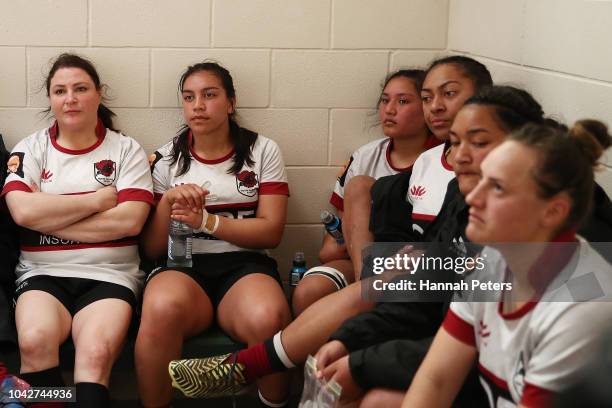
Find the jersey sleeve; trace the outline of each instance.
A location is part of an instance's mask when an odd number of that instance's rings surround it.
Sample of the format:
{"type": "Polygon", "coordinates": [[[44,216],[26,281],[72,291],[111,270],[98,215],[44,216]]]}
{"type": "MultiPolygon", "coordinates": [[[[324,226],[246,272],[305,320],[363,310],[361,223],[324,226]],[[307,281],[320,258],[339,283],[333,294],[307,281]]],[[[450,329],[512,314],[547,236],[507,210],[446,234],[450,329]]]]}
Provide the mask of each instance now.
{"type": "Polygon", "coordinates": [[[169,170],[168,161],[162,153],[163,149],[159,149],[149,156],[150,171],[151,169],[153,188],[154,200],[158,202],[166,191],[170,188],[168,178],[169,180],[169,170]]]}
{"type": "Polygon", "coordinates": [[[563,315],[548,320],[549,324],[539,325],[540,333],[536,338],[532,355],[526,363],[525,372],[525,389],[520,403],[531,407],[540,400],[546,398],[547,393],[559,391],[569,386],[577,380],[581,371],[592,359],[597,350],[601,332],[609,323],[612,317],[612,302],[585,302],[570,305],[563,315]]]}
{"type": "Polygon", "coordinates": [[[355,160],[359,158],[358,152],[354,152],[345,166],[342,172],[337,179],[330,199],[330,203],[339,210],[343,211],[344,188],[350,179],[355,176],[356,172],[355,170],[357,165],[355,160]]]}
{"type": "Polygon", "coordinates": [[[32,140],[29,138],[18,143],[10,154],[6,164],[7,168],[7,175],[1,195],[3,196],[10,191],[19,191],[32,192],[31,186],[35,185],[40,189],[41,174],[42,170],[40,154],[36,154],[30,142],[32,140]]]}
{"type": "Polygon", "coordinates": [[[464,343],[471,346],[476,347],[474,315],[470,302],[452,302],[450,307],[444,320],[442,326],[451,336],[464,343]]]}
{"type": "Polygon", "coordinates": [[[142,148],[135,140],[125,137],[127,140],[122,140],[125,145],[121,163],[116,184],[118,195],[118,203],[129,201],[142,201],[153,205],[153,187],[146,154],[142,148]]]}
{"type": "Polygon", "coordinates": [[[289,191],[285,166],[280,149],[274,141],[268,139],[261,155],[261,165],[259,189],[259,195],[285,195],[289,196],[289,191]]]}

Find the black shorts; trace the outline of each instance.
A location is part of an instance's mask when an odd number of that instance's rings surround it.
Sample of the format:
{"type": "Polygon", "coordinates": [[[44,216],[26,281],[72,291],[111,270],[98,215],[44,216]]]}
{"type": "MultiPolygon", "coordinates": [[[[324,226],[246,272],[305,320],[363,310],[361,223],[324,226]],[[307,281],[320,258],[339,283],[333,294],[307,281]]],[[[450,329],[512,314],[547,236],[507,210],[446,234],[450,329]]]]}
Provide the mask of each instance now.
{"type": "Polygon", "coordinates": [[[39,290],[50,294],[60,301],[69,312],[73,316],[83,308],[96,301],[109,298],[114,298],[124,300],[133,308],[136,306],[136,298],[133,292],[126,287],[121,285],[107,282],[89,279],[66,277],[60,277],[45,275],[37,275],[29,278],[19,284],[15,292],[15,302],[21,294],[31,290],[39,290]]]}
{"type": "Polygon", "coordinates": [[[153,270],[147,278],[147,284],[152,277],[169,270],[175,270],[186,274],[196,281],[210,299],[214,307],[217,307],[226,293],[238,280],[247,275],[255,273],[262,273],[275,279],[282,288],[276,261],[265,254],[254,252],[242,251],[244,252],[232,252],[209,254],[193,254],[193,267],[189,268],[181,267],[160,267],[153,270]]]}

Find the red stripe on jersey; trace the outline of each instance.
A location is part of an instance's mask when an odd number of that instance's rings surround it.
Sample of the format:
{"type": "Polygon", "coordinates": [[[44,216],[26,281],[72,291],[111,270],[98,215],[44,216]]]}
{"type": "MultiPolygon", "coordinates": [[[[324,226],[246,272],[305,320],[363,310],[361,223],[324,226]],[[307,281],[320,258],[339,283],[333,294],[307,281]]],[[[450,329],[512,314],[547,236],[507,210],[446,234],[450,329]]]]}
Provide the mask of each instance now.
{"type": "Polygon", "coordinates": [[[95,129],[97,140],[93,145],[87,148],[78,150],[68,149],[61,146],[57,143],[57,135],[59,131],[57,121],[54,122],[52,126],[48,130],[51,142],[55,149],[66,154],[77,155],[89,153],[99,146],[104,140],[106,135],[106,128],[98,117],[98,121],[95,129]]]}
{"type": "Polygon", "coordinates": [[[133,246],[138,244],[138,240],[133,240],[120,241],[116,241],[100,243],[63,245],[59,246],[38,246],[34,247],[30,246],[22,246],[20,250],[27,252],[38,252],[53,251],[76,250],[80,249],[101,248],[120,247],[133,246]]]}
{"type": "Polygon", "coordinates": [[[471,346],[476,346],[474,327],[470,324],[458,316],[450,309],[449,309],[443,322],[442,326],[451,336],[464,343],[471,346]]]}
{"type": "Polygon", "coordinates": [[[435,135],[430,135],[427,139],[424,145],[424,147],[427,151],[428,150],[441,144],[442,143],[444,143],[439,139],[434,136],[435,135]]]}
{"type": "Polygon", "coordinates": [[[254,202],[238,203],[225,204],[213,205],[207,205],[204,207],[208,210],[212,210],[233,209],[248,209],[257,208],[259,202],[255,201],[254,202]]]}
{"type": "Polygon", "coordinates": [[[343,205],[343,198],[338,195],[338,194],[334,192],[331,197],[330,199],[330,203],[339,210],[342,211],[344,210],[343,205]]]}
{"type": "Polygon", "coordinates": [[[525,382],[525,386],[521,397],[520,404],[529,407],[548,407],[552,406],[552,401],[555,394],[552,391],[538,387],[529,383],[525,382]]]}
{"type": "Polygon", "coordinates": [[[32,192],[31,188],[28,185],[21,181],[11,181],[5,185],[0,196],[3,196],[2,197],[9,192],[13,191],[17,191],[32,192]]]}
{"type": "Polygon", "coordinates": [[[506,382],[502,379],[498,377],[487,369],[480,363],[478,363],[478,368],[482,375],[486,377],[498,387],[501,389],[509,392],[509,388],[506,382]]]}
{"type": "Polygon", "coordinates": [[[226,155],[220,158],[211,160],[203,158],[197,155],[197,154],[193,148],[193,135],[190,129],[188,136],[188,143],[191,155],[198,161],[205,164],[218,164],[223,162],[229,159],[233,156],[235,151],[233,147],[230,152],[226,155]]]}
{"type": "Polygon", "coordinates": [[[453,171],[453,167],[448,163],[447,158],[447,153],[450,149],[450,145],[448,141],[447,141],[441,155],[441,162],[443,166],[446,170],[453,171]]]}
{"type": "Polygon", "coordinates": [[[413,213],[412,215],[412,219],[419,220],[429,221],[433,221],[436,219],[436,215],[422,214],[417,213],[413,213]]]}
{"type": "Polygon", "coordinates": [[[264,182],[260,183],[259,190],[259,195],[285,195],[290,196],[289,192],[288,183],[284,182],[264,182]]]}
{"type": "Polygon", "coordinates": [[[142,189],[134,188],[126,188],[118,192],[117,198],[117,202],[120,203],[128,201],[142,201],[148,203],[152,205],[154,204],[154,196],[150,191],[142,189]]]}
{"type": "Polygon", "coordinates": [[[524,316],[532,310],[534,309],[538,302],[533,300],[529,301],[516,310],[508,313],[503,313],[503,307],[504,303],[503,300],[498,303],[498,312],[501,317],[506,320],[513,320],[518,319],[524,316]]]}
{"type": "Polygon", "coordinates": [[[396,167],[392,164],[391,157],[391,152],[393,144],[393,139],[390,139],[390,140],[387,146],[386,153],[386,158],[387,162],[392,169],[398,172],[404,172],[408,171],[412,168],[412,164],[407,167],[403,168],[400,168],[396,167]]]}

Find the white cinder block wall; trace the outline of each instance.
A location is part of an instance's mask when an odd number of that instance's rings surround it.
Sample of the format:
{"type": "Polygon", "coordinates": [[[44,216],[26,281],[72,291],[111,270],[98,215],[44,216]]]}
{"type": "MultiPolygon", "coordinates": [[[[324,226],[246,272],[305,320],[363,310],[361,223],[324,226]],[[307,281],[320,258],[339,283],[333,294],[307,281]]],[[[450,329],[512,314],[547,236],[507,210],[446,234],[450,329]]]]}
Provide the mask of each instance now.
{"type": "MultiPolygon", "coordinates": [[[[527,88],[542,104],[545,112],[550,116],[569,124],[580,118],[591,117],[599,119],[612,126],[612,31],[609,26],[612,19],[612,0],[449,0],[449,13],[448,47],[450,53],[462,53],[478,59],[490,68],[496,82],[510,84],[527,88]]],[[[612,196],[612,171],[607,169],[597,173],[597,179],[612,196]]],[[[612,166],[612,148],[602,160],[612,166]]]]}
{"type": "Polygon", "coordinates": [[[337,172],[355,148],[380,136],[373,112],[382,79],[390,70],[424,64],[449,50],[476,56],[492,68],[496,79],[530,87],[543,102],[546,110],[570,120],[591,114],[609,121],[612,102],[612,39],[606,25],[612,15],[612,2],[571,0],[255,0],[16,0],[0,2],[0,130],[10,148],[19,140],[48,123],[40,113],[47,105],[45,93],[39,91],[51,58],[63,51],[73,51],[93,59],[109,89],[110,105],[118,115],[119,128],[139,141],[149,153],[172,137],[182,121],[176,89],[179,75],[187,65],[210,57],[227,66],[234,75],[241,123],[279,142],[288,168],[291,192],[289,221],[282,245],[274,252],[282,272],[286,271],[293,251],[304,248],[310,265],[314,264],[323,231],[318,222],[319,210],[329,207],[328,200],[337,172]]]}

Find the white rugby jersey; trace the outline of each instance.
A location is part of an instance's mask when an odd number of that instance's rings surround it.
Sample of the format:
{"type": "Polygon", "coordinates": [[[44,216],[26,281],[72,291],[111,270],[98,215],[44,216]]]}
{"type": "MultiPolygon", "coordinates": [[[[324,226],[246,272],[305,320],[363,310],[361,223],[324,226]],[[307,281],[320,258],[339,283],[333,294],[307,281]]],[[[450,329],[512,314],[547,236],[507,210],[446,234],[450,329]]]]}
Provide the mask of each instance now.
{"type": "Polygon", "coordinates": [[[447,146],[446,144],[441,144],[428,150],[420,155],[415,162],[413,166],[406,198],[413,208],[412,214],[413,230],[418,233],[423,234],[428,225],[432,223],[436,218],[442,207],[448,184],[455,176],[452,166],[447,162],[445,154],[447,146]]]}
{"type": "MultiPolygon", "coordinates": [[[[100,120],[95,130],[99,140],[92,146],[82,150],[72,150],[61,147],[56,141],[58,129],[56,122],[51,128],[38,131],[18,143],[13,150],[9,159],[9,169],[2,195],[15,190],[32,192],[30,185],[35,185],[41,192],[53,194],[88,194],[106,186],[115,186],[118,192],[118,203],[129,201],[141,201],[153,204],[152,183],[148,167],[146,154],[137,142],[131,138],[105,128],[100,120]]],[[[93,279],[118,284],[128,288],[138,295],[145,274],[139,270],[138,237],[131,237],[100,243],[86,243],[61,239],[21,227],[21,252],[16,271],[18,287],[28,277],[39,275],[93,279]]]]}
{"type": "MultiPolygon", "coordinates": [[[[364,175],[377,179],[381,177],[387,176],[410,170],[412,166],[404,168],[397,168],[392,165],[390,156],[393,144],[393,139],[386,137],[371,142],[362,146],[353,153],[343,171],[336,181],[330,202],[333,206],[342,211],[344,210],[343,204],[344,188],[351,178],[355,176],[364,175]]],[[[429,149],[441,142],[433,136],[429,136],[425,143],[425,149],[429,149]]]]}
{"type": "MultiPolygon", "coordinates": [[[[228,171],[233,164],[234,150],[224,157],[214,160],[207,160],[198,156],[190,146],[190,152],[192,157],[189,172],[180,176],[176,176],[180,167],[180,160],[170,166],[173,141],[168,142],[150,157],[152,169],[155,199],[159,201],[164,192],[178,185],[192,183],[201,186],[208,181],[211,185],[207,188],[216,199],[206,203],[205,208],[210,213],[232,218],[255,218],[259,195],[289,195],[288,183],[284,164],[279,147],[274,141],[259,134],[250,152],[255,165],[250,166],[245,162],[241,171],[236,174],[229,174],[228,171]]],[[[252,249],[246,249],[204,233],[198,233],[193,240],[193,253],[215,253],[237,251],[256,251],[252,249]]],[[[192,136],[189,132],[189,145],[192,146],[192,136]]]]}
{"type": "MultiPolygon", "coordinates": [[[[481,381],[492,408],[515,407],[519,404],[541,407],[548,406],[553,395],[567,387],[578,379],[579,371],[585,366],[596,351],[600,334],[612,321],[612,299],[609,294],[612,281],[612,267],[592,248],[585,242],[581,242],[578,250],[554,258],[547,254],[548,264],[532,270],[540,277],[548,275],[552,281],[549,287],[556,288],[544,294],[545,301],[531,301],[512,313],[503,313],[503,302],[453,302],[443,324],[444,329],[455,338],[478,349],[478,365],[481,381]],[[601,287],[601,292],[593,297],[596,301],[569,301],[572,293],[579,295],[586,287],[589,298],[598,291],[592,291],[594,281],[601,287]],[[549,267],[558,258],[559,265],[549,267]]],[[[487,259],[486,281],[503,282],[506,272],[506,264],[501,260],[487,259]]]]}

